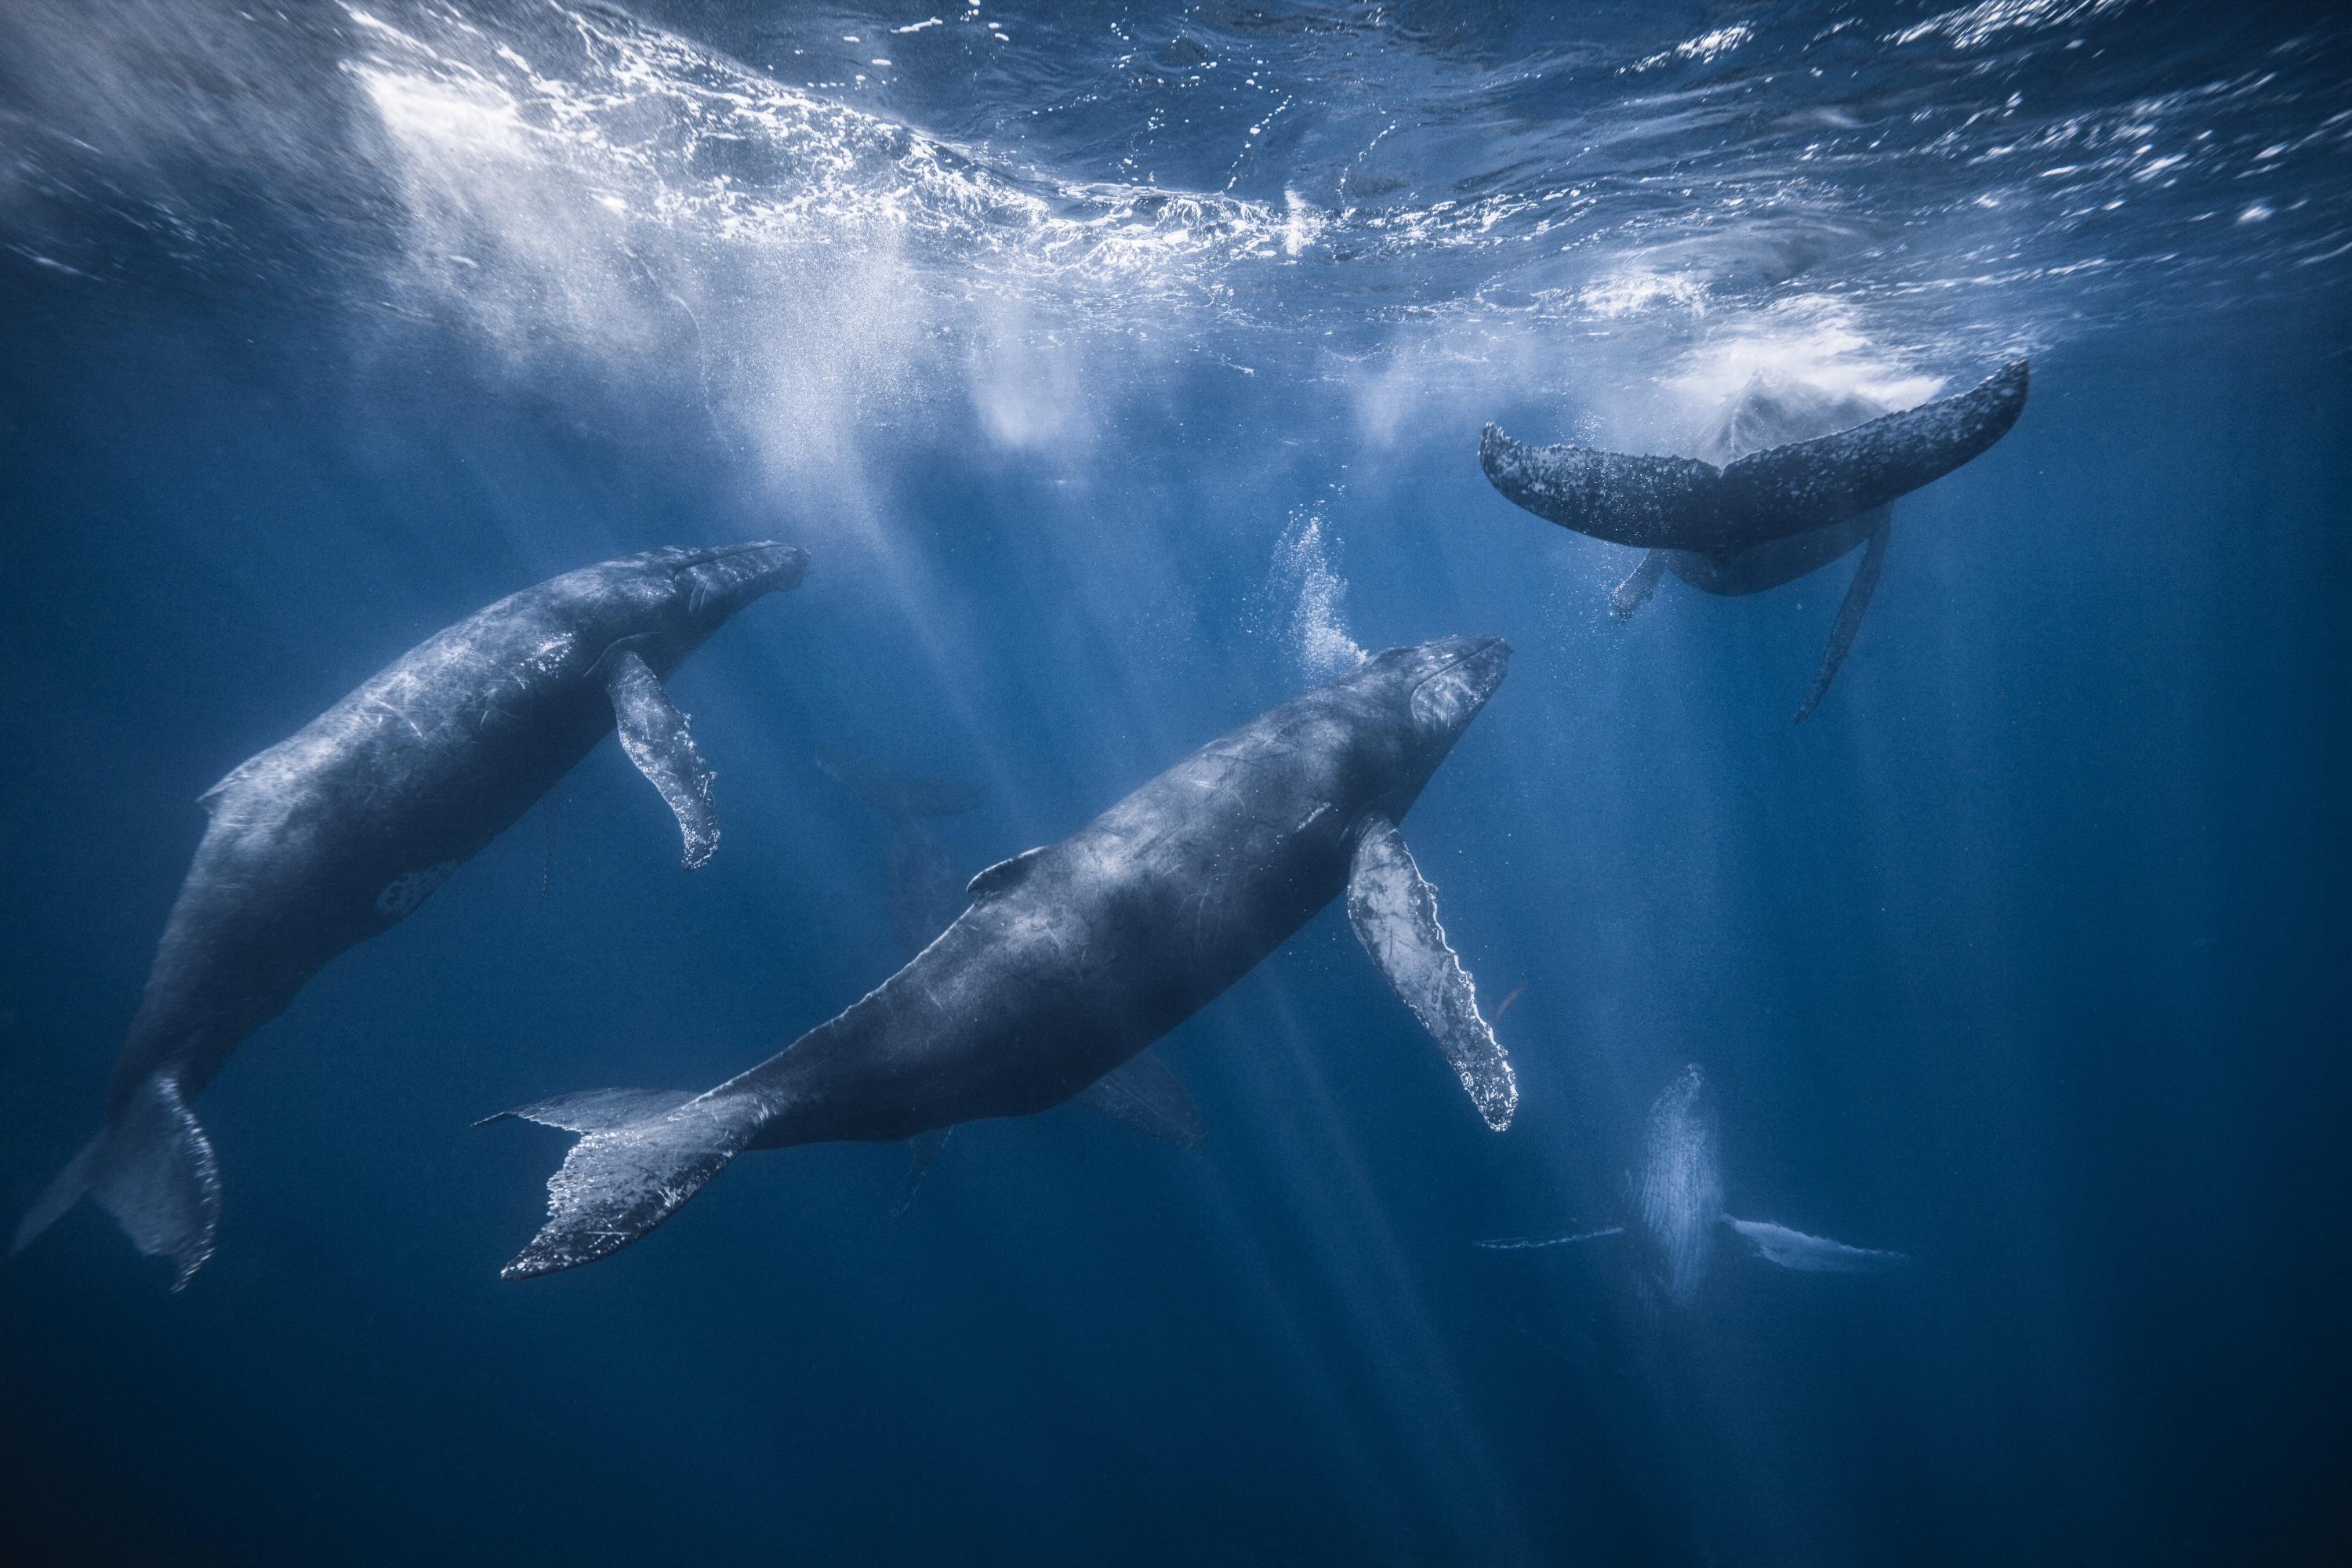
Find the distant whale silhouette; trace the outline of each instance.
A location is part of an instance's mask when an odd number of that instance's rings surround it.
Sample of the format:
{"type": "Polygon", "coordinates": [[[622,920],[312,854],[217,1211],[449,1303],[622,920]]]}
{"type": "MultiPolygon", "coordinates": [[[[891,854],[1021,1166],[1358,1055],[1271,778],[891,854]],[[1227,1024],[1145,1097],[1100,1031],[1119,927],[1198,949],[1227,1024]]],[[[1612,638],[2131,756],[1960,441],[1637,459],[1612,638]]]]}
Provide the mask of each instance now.
{"type": "MultiPolygon", "coordinates": [[[[817,752],[818,766],[887,824],[886,864],[892,929],[904,960],[914,958],[968,906],[967,879],[958,877],[929,822],[971,810],[983,797],[977,787],[936,775],[902,775],[869,760],[834,749],[817,752]]],[[[1091,1108],[1181,1148],[1197,1147],[1204,1136],[1199,1111],[1179,1079],[1150,1052],[1144,1052],[1097,1080],[1076,1098],[1091,1108]]],[[[908,1141],[912,1155],[905,1188],[894,1212],[901,1215],[911,1205],[931,1164],[946,1148],[953,1128],[940,1126],[908,1141]]]]}
{"type": "Polygon", "coordinates": [[[660,549],[569,573],[503,599],[413,648],[289,739],[245,762],[200,798],[211,817],[171,915],[109,1091],[104,1128],[68,1165],[19,1225],[10,1251],[19,1251],[86,1194],[112,1214],[142,1254],[170,1257],[181,1289],[214,1251],[220,1184],[214,1152],[188,1104],[247,1036],[281,1012],[305,983],[337,954],[404,920],[460,865],[503,832],[611,731],[677,817],[689,869],[704,864],[719,839],[709,773],[660,681],[746,604],[801,581],[806,553],[792,545],[761,542],[716,549],[660,549]]]}
{"type": "Polygon", "coordinates": [[[971,1119],[1027,1115],[1060,1103],[1131,1058],[1223,992],[1344,890],[1351,925],[1390,983],[1434,1037],[1490,1127],[1507,1126],[1517,1097],[1512,1071],[1437,921],[1434,897],[1396,826],[1504,677],[1509,648],[1491,637],[1392,649],[1203,747],[1060,843],[1029,850],[973,878],[971,906],[914,960],[861,1001],[767,1061],[708,1092],[595,1089],[503,1112],[583,1134],[549,1184],[549,1218],[504,1275],[536,1276],[603,1258],[658,1226],[744,1151],[843,1140],[894,1142],[971,1119]]]}
{"type": "Polygon", "coordinates": [[[1724,1212],[1713,1118],[1705,1103],[1701,1068],[1692,1064],[1654,1102],[1646,1117],[1643,1164],[1633,1183],[1636,1214],[1627,1224],[1544,1236],[1482,1240],[1475,1246],[1497,1250],[1520,1250],[1629,1237],[1640,1249],[1647,1275],[1674,1307],[1688,1306],[1712,1268],[1719,1232],[1727,1228],[1765,1261],[1797,1271],[1859,1273],[1887,1270],[1911,1261],[1901,1253],[1855,1247],[1765,1221],[1738,1219],[1724,1212]]]}
{"type": "Polygon", "coordinates": [[[1828,399],[1752,381],[1707,444],[1706,458],[1628,456],[1569,445],[1528,448],[1489,424],[1479,445],[1482,467],[1497,491],[1539,517],[1591,536],[1650,552],[1612,595],[1612,611],[1624,619],[1644,602],[1665,570],[1709,595],[1743,595],[1781,585],[1864,546],[1814,680],[1795,718],[1801,723],[1815,710],[1850,649],[1884,566],[1892,500],[1980,456],[2013,426],[2028,398],[2029,363],[2018,360],[1967,393],[1875,418],[1858,399],[1828,399]]]}

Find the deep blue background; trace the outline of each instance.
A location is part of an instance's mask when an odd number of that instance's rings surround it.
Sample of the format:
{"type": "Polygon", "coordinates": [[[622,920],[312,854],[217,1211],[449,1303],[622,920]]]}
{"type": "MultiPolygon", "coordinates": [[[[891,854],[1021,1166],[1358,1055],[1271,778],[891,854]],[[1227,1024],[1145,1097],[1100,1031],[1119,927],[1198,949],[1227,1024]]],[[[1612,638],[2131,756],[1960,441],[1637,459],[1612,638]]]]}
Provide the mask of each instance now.
{"type": "Polygon", "coordinates": [[[99,287],[0,258],[1,749],[0,1212],[18,1213],[85,1135],[215,779],[434,629],[526,583],[624,550],[777,534],[815,552],[807,584],[742,615],[673,684],[718,770],[725,844],[690,878],[659,803],[608,746],[562,786],[551,896],[534,817],[463,870],[418,918],[335,963],[203,1099],[227,1181],[221,1253],[183,1296],[87,1208],[0,1275],[0,1536],[47,1560],[1103,1561],[2331,1562],[2346,1544],[2347,840],[2347,442],[2343,322],[2245,316],[2100,337],[2043,356],[2024,421],[1991,455],[1901,505],[1887,571],[1854,657],[1814,721],[1790,727],[1846,572],[1748,601],[1709,601],[1671,584],[1631,626],[1607,621],[1604,588],[1631,558],[1542,525],[1490,493],[1471,458],[1479,419],[1556,428],[1558,407],[1474,408],[1375,451],[1266,380],[1193,368],[1081,468],[1050,468],[901,431],[882,476],[888,552],[752,481],[718,439],[594,378],[518,377],[436,330],[297,299],[192,294],[167,278],[99,287]],[[901,1150],[829,1146],[748,1160],[660,1235],[603,1267],[520,1287],[495,1274],[535,1225],[558,1134],[468,1121],[513,1101],[602,1083],[706,1086],[849,1003],[893,968],[877,826],[811,762],[827,745],[985,783],[989,804],[940,830],[964,869],[1063,834],[1192,747],[1306,683],[1265,621],[1269,553],[1292,509],[1322,500],[1340,542],[1351,627],[1369,645],[1497,630],[1518,647],[1512,675],[1406,825],[1487,1000],[1527,987],[1501,1027],[1525,1088],[1517,1125],[1491,1136],[1330,913],[1162,1047],[1203,1106],[1211,1141],[1185,1156],[1076,1111],[965,1130],[900,1220],[901,1150]],[[1709,1071],[1733,1209],[1921,1258],[1885,1281],[1727,1268],[1689,1318],[1654,1324],[1604,1256],[1479,1254],[1472,1238],[1617,1215],[1643,1106],[1685,1060],[1709,1071]]]}

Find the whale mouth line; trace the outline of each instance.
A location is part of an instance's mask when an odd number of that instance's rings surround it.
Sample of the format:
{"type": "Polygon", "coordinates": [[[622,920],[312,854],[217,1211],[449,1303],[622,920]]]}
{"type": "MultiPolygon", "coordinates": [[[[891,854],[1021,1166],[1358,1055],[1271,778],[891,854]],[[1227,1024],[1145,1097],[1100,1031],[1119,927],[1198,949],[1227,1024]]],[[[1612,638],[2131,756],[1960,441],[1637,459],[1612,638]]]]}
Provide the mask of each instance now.
{"type": "Polygon", "coordinates": [[[762,541],[697,552],[672,566],[672,579],[687,595],[689,613],[700,616],[713,600],[724,601],[730,612],[763,594],[796,587],[806,572],[807,552],[799,547],[779,542],[762,541]]]}
{"type": "Polygon", "coordinates": [[[1511,649],[1507,640],[1495,635],[1451,639],[1444,660],[1414,684],[1408,702],[1416,722],[1426,731],[1455,735],[1477,714],[1505,679],[1511,649]]]}

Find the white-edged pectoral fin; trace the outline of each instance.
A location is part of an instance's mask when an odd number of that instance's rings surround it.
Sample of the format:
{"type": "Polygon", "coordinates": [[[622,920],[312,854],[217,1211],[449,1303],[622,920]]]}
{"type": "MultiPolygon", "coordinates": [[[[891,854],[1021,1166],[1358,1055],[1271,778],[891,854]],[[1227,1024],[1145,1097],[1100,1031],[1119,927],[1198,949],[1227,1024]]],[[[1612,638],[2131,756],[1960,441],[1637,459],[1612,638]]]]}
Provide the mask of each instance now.
{"type": "Polygon", "coordinates": [[[1150,1137],[1186,1150],[1202,1142],[1204,1131],[1200,1110],[1181,1082],[1158,1056],[1147,1050],[1116,1068],[1078,1094],[1076,1100],[1097,1112],[1120,1121],[1150,1137]]]}
{"type": "Polygon", "coordinates": [[[1507,1058],[1477,1008],[1471,977],[1448,944],[1438,920],[1434,889],[1420,872],[1393,822],[1378,817],[1366,826],[1354,852],[1348,889],[1348,914],[1353,929],[1382,973],[1439,1045],[1490,1128],[1499,1131],[1509,1125],[1518,1096],[1507,1058]]]}
{"type": "Polygon", "coordinates": [[[1863,1248],[1796,1231],[1769,1222],[1750,1221],[1725,1215],[1725,1222],[1753,1247],[1759,1257],[1780,1267],[1798,1271],[1848,1273],[1879,1272],[1907,1265],[1912,1259],[1899,1252],[1863,1248]]]}
{"type": "Polygon", "coordinates": [[[605,685],[614,710],[620,742],[631,761],[656,788],[677,819],[684,840],[683,865],[691,870],[709,862],[720,834],[711,800],[712,773],[702,761],[692,742],[688,718],[671,703],[658,679],[637,654],[624,650],[613,659],[605,685]]]}
{"type": "Polygon", "coordinates": [[[1667,564],[1667,556],[1664,551],[1653,550],[1645,553],[1632,574],[1616,585],[1612,594],[1611,605],[1612,616],[1619,621],[1628,620],[1648,599],[1654,590],[1667,564]]]}

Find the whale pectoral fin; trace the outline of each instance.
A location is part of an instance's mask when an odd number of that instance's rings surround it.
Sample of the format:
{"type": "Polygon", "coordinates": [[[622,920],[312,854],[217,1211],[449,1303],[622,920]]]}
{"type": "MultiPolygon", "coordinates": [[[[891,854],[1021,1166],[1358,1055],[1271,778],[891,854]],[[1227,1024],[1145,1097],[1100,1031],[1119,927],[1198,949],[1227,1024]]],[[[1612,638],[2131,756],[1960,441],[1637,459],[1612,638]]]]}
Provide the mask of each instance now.
{"type": "Polygon", "coordinates": [[[1880,1272],[1907,1265],[1912,1259],[1898,1252],[1863,1248],[1812,1236],[1768,1222],[1741,1220],[1726,1215],[1723,1221],[1749,1244],[1760,1258],[1780,1267],[1796,1271],[1852,1273],[1880,1272]]]}
{"type": "Polygon", "coordinates": [[[1130,1058],[1079,1093],[1077,1101],[1104,1115],[1122,1122],[1149,1136],[1186,1150],[1202,1142],[1204,1131],[1200,1110],[1181,1081],[1158,1056],[1148,1051],[1130,1058]]]}
{"type": "Polygon", "coordinates": [[[1882,572],[1889,533],[1889,522],[1883,518],[1868,537],[1864,551],[1846,593],[1813,682],[1793,721],[1802,723],[1818,707],[1849,652],[1882,572]]]}
{"type": "Polygon", "coordinates": [[[967,888],[967,895],[974,900],[1004,892],[1020,884],[1034,869],[1039,858],[1045,854],[1045,847],[1040,846],[991,866],[973,877],[967,888]]]}
{"type": "Polygon", "coordinates": [[[614,705],[620,741],[630,760],[656,787],[677,817],[684,837],[684,868],[694,870],[708,863],[720,833],[710,797],[713,775],[692,743],[688,720],[670,701],[657,677],[636,653],[624,650],[614,658],[605,685],[614,705]]]}
{"type": "Polygon", "coordinates": [[[1364,828],[1353,855],[1347,896],[1349,922],[1383,975],[1437,1042],[1489,1126],[1499,1131],[1508,1126],[1517,1103],[1516,1081],[1507,1058],[1477,1009],[1472,980],[1447,942],[1437,915],[1434,889],[1421,874],[1393,822],[1376,817],[1364,828]]]}
{"type": "Polygon", "coordinates": [[[1545,1236],[1481,1239],[1472,1244],[1484,1249],[1503,1250],[1536,1249],[1618,1237],[1624,1234],[1624,1226],[1617,1226],[1545,1236]]]}
{"type": "Polygon", "coordinates": [[[1651,595],[1659,581],[1666,565],[1666,554],[1661,551],[1649,551],[1632,573],[1612,590],[1611,603],[1612,616],[1621,621],[1629,619],[1651,595]]]}
{"type": "Polygon", "coordinates": [[[930,1167],[949,1143],[953,1129],[951,1125],[927,1131],[908,1141],[911,1159],[902,1195],[892,1210],[893,1217],[903,1215],[912,1205],[930,1167]]]}

